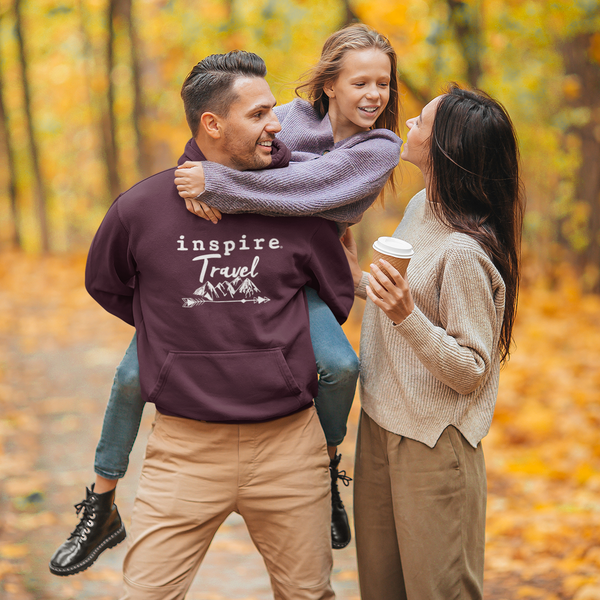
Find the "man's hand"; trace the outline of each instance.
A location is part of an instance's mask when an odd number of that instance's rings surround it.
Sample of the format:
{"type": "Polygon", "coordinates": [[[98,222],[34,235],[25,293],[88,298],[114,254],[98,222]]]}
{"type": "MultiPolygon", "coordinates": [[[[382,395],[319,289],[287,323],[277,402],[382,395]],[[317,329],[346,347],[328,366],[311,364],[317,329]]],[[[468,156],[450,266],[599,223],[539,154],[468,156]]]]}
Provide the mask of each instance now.
{"type": "Polygon", "coordinates": [[[218,209],[210,207],[205,203],[198,199],[198,196],[204,192],[205,188],[205,180],[202,162],[186,161],[175,172],[175,184],[178,190],[179,195],[185,200],[186,207],[189,211],[206,220],[209,220],[215,224],[223,217],[218,209]]]}
{"type": "Polygon", "coordinates": [[[342,245],[348,261],[352,274],[355,290],[358,286],[362,278],[363,272],[359,265],[357,253],[357,246],[353,235],[349,227],[341,239],[342,245]]]}

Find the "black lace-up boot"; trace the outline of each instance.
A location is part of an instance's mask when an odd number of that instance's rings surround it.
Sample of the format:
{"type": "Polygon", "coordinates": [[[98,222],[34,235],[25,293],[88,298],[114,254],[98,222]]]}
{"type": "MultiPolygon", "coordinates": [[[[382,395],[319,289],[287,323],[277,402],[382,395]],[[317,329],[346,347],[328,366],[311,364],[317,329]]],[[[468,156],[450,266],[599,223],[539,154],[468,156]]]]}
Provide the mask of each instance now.
{"type": "Polygon", "coordinates": [[[79,523],[66,541],[59,547],[50,560],[49,568],[52,573],[59,576],[68,576],[82,571],[90,567],[103,551],[120,543],[126,536],[125,528],[122,522],[117,508],[114,502],[115,490],[100,494],[94,493],[94,484],[90,489],[86,488],[86,499],[75,505],[78,516],[83,509],[83,514],[79,523]]]}
{"type": "Polygon", "coordinates": [[[341,480],[345,487],[353,480],[346,474],[345,470],[338,471],[338,467],[341,459],[341,454],[337,454],[330,462],[329,468],[331,480],[332,514],[331,526],[332,544],[332,549],[341,549],[347,546],[351,540],[351,532],[347,515],[338,489],[337,480],[341,480]]]}

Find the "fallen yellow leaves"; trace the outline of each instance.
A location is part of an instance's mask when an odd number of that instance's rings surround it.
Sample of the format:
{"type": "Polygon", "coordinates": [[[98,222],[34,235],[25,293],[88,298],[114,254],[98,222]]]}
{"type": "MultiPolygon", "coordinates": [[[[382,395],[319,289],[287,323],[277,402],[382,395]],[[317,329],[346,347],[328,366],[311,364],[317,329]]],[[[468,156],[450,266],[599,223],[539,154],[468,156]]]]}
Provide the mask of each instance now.
{"type": "Polygon", "coordinates": [[[122,572],[109,569],[97,569],[95,570],[87,570],[83,572],[82,577],[85,579],[93,581],[110,582],[117,583],[121,582],[122,578],[122,572]]]}
{"type": "Polygon", "coordinates": [[[561,290],[551,292],[540,287],[523,290],[515,333],[516,349],[502,374],[496,413],[489,436],[484,441],[487,461],[490,493],[487,540],[487,578],[494,581],[502,576],[494,567],[503,561],[506,571],[518,574],[523,582],[530,582],[552,573],[554,577],[543,585],[527,585],[519,587],[518,598],[599,598],[600,510],[600,340],[600,298],[593,296],[582,296],[575,281],[568,279],[561,290]]]}
{"type": "Polygon", "coordinates": [[[9,544],[5,545],[0,545],[0,557],[7,559],[13,559],[25,557],[29,551],[28,546],[24,544],[9,544]]]}
{"type": "Polygon", "coordinates": [[[0,560],[0,581],[3,581],[7,575],[11,574],[15,572],[15,568],[14,564],[3,560],[0,560]]]}
{"type": "MultiPolygon", "coordinates": [[[[488,506],[486,564],[486,599],[506,600],[510,598],[552,600],[600,598],[600,297],[582,294],[576,281],[566,275],[562,289],[550,291],[541,286],[522,290],[514,336],[516,344],[509,362],[501,372],[500,392],[490,433],[483,441],[488,471],[488,506]]],[[[354,314],[344,329],[354,346],[359,346],[361,304],[357,302],[354,314]]],[[[358,411],[354,406],[351,417],[357,419],[358,411]]]]}
{"type": "MultiPolygon", "coordinates": [[[[486,567],[486,600],[600,600],[600,298],[581,294],[576,282],[567,278],[562,289],[549,291],[541,286],[523,289],[515,332],[516,347],[508,365],[503,369],[495,417],[489,435],[484,439],[489,486],[486,567]]],[[[132,330],[98,308],[82,291],[83,257],[36,258],[15,254],[0,257],[0,436],[0,484],[11,502],[0,532],[0,582],[19,589],[21,573],[27,573],[28,547],[20,542],[22,533],[60,524],[67,530],[76,524],[74,512],[50,512],[38,504],[48,485],[47,474],[36,469],[37,438],[51,425],[55,434],[78,428],[93,428],[87,418],[95,409],[91,400],[57,392],[39,401],[34,412],[21,410],[25,399],[19,388],[6,382],[8,346],[26,353],[88,343],[81,357],[82,365],[117,364],[132,330]]],[[[62,597],[76,597],[82,581],[119,582],[120,571],[91,569],[80,580],[66,581],[62,597]]],[[[358,301],[345,329],[351,342],[358,347],[362,301],[358,301]]],[[[218,541],[222,549],[244,554],[254,551],[250,544],[225,537],[218,541]]],[[[347,440],[342,451],[350,475],[353,439],[347,440]]],[[[356,570],[345,568],[336,575],[339,581],[355,581],[356,570]]],[[[354,435],[360,405],[355,401],[348,430],[354,435]]],[[[77,480],[77,473],[67,471],[56,474],[57,481],[77,480]]]]}

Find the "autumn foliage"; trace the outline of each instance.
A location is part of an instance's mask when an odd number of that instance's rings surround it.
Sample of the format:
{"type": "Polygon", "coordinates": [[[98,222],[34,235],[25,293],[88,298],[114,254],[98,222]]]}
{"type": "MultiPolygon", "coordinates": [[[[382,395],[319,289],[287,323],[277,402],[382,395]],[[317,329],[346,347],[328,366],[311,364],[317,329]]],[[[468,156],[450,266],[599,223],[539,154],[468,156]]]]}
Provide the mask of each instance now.
{"type": "MultiPolygon", "coordinates": [[[[600,249],[600,0],[281,0],[0,0],[0,417],[0,596],[11,600],[104,597],[90,592],[94,580],[119,586],[119,569],[92,570],[49,587],[46,563],[53,543],[73,527],[73,497],[57,488],[87,483],[110,373],[129,341],[130,329],[95,306],[83,288],[84,253],[106,209],[117,194],[150,173],[173,166],[189,136],[179,96],[180,85],[192,66],[207,54],[243,47],[265,57],[269,82],[280,103],[293,98],[293,84],[316,60],[325,37],[344,24],[358,19],[387,34],[398,53],[404,117],[413,116],[450,81],[483,88],[507,106],[519,135],[528,205],[524,233],[524,277],[512,358],[502,372],[499,398],[490,434],[484,439],[489,487],[486,568],[486,600],[600,600],[600,297],[600,249]],[[89,450],[76,449],[69,467],[57,474],[50,471],[57,439],[66,441],[79,432],[89,450]],[[98,392],[98,401],[73,394],[70,381],[76,379],[98,392]],[[48,378],[48,364],[62,377],[48,378]],[[93,370],[104,363],[102,376],[93,370]]],[[[375,237],[392,233],[410,196],[422,187],[421,177],[407,165],[400,168],[400,195],[369,211],[355,232],[363,258],[375,237]]],[[[362,300],[358,300],[345,330],[358,348],[362,300]]],[[[355,568],[346,565],[336,577],[353,585],[342,599],[357,598],[355,568]]],[[[354,403],[351,432],[356,424],[359,402],[354,403]]],[[[346,441],[343,452],[351,455],[353,439],[346,441]]]]}
{"type": "MultiPolygon", "coordinates": [[[[193,65],[207,54],[243,48],[265,57],[273,90],[280,103],[293,98],[294,82],[315,62],[325,37],[341,26],[358,19],[388,35],[398,53],[404,116],[413,116],[450,81],[484,89],[507,106],[519,133],[528,199],[525,238],[531,260],[545,275],[565,261],[576,267],[584,289],[600,291],[600,25],[600,0],[332,0],[243,0],[1,0],[0,5],[0,205],[0,245],[60,251],[84,248],[114,196],[143,177],[174,164],[188,136],[179,95],[181,83],[193,65]]],[[[403,186],[399,198],[388,203],[398,214],[418,185],[403,186]]]]}
{"type": "MultiPolygon", "coordinates": [[[[600,298],[581,293],[578,283],[566,273],[556,292],[537,285],[523,290],[515,335],[516,346],[509,364],[502,371],[499,398],[490,434],[484,440],[489,486],[486,563],[486,598],[504,600],[509,598],[590,600],[600,597],[600,368],[600,298]]],[[[75,516],[66,511],[77,498],[67,498],[63,507],[50,502],[51,475],[43,468],[44,434],[52,422],[65,434],[81,427],[92,448],[100,425],[103,399],[94,410],[89,399],[56,396],[56,383],[45,380],[37,362],[62,350],[71,352],[77,363],[75,372],[107,390],[111,381],[96,381],[89,365],[107,355],[115,365],[129,340],[131,329],[95,306],[82,287],[84,256],[36,258],[11,252],[0,259],[0,466],[2,505],[0,528],[0,586],[15,593],[6,598],[31,598],[31,581],[44,576],[35,570],[46,569],[32,558],[36,543],[51,527],[65,535],[75,516]]],[[[358,344],[362,300],[358,300],[345,330],[354,345],[358,344]]],[[[92,469],[73,455],[69,469],[92,469]]],[[[353,432],[360,404],[356,403],[351,418],[353,432]]],[[[345,455],[352,453],[353,438],[344,444],[345,455]]],[[[93,581],[93,568],[77,581],[93,581]]]]}

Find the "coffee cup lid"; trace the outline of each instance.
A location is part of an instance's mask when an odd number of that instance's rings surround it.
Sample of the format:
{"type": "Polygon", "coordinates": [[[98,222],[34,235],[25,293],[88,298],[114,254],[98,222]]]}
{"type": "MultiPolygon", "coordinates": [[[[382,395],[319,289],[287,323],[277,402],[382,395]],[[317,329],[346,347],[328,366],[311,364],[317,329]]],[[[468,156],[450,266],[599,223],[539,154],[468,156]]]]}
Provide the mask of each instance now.
{"type": "Polygon", "coordinates": [[[414,252],[412,245],[405,241],[397,238],[384,236],[379,238],[374,242],[373,247],[374,249],[383,254],[399,258],[409,258],[413,256],[414,252]]]}

